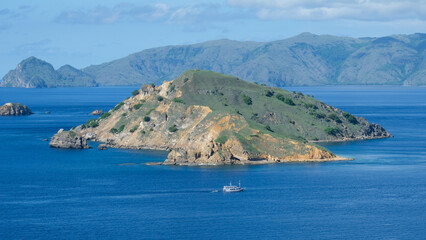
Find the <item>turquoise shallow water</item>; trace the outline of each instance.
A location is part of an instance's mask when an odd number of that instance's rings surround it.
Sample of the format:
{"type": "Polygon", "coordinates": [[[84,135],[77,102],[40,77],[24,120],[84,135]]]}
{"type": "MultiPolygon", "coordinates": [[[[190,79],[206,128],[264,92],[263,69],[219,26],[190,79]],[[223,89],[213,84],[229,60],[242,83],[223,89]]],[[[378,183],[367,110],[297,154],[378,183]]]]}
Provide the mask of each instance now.
{"type": "Polygon", "coordinates": [[[150,239],[154,238],[195,239],[406,239],[424,239],[426,235],[426,96],[426,88],[382,87],[305,87],[289,89],[311,94],[325,102],[384,126],[396,138],[325,145],[339,155],[356,158],[354,161],[246,166],[199,167],[147,166],[140,163],[164,160],[167,153],[155,151],[141,151],[117,149],[99,150],[69,150],[51,149],[43,139],[50,137],[60,128],[70,128],[92,118],[88,113],[99,108],[106,110],[131,94],[131,87],[50,89],[0,89],[0,102],[21,102],[30,106],[36,114],[24,117],[0,117],[0,239],[150,239]],[[237,194],[213,193],[231,180],[236,183],[239,179],[248,190],[237,194]],[[136,163],[133,165],[118,165],[123,163],[136,163]],[[44,111],[52,111],[48,116],[44,111]]]}

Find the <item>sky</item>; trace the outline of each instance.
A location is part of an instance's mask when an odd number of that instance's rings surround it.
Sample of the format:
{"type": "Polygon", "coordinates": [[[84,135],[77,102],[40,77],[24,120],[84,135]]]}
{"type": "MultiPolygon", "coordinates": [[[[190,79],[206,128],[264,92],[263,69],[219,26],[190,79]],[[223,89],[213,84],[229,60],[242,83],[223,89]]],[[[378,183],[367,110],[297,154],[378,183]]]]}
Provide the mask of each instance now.
{"type": "Polygon", "coordinates": [[[79,68],[114,60],[145,49],[170,45],[189,44],[218,39],[229,39],[243,41],[270,41],[283,39],[307,32],[352,37],[377,37],[398,34],[426,33],[426,0],[216,0],[200,0],[196,1],[170,0],[159,1],[131,0],[126,1],[114,0],[74,0],[70,1],[54,0],[16,0],[12,1],[2,0],[0,4],[0,77],[4,76],[9,70],[14,69],[19,62],[28,57],[34,56],[50,63],[56,68],[66,64],[79,68]]]}

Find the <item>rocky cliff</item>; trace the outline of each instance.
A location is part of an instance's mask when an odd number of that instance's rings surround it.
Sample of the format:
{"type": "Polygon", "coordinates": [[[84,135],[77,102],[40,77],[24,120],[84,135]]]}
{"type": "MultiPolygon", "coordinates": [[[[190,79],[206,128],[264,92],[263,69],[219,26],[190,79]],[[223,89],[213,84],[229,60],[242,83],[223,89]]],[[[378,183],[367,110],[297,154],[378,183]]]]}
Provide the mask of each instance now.
{"type": "Polygon", "coordinates": [[[21,116],[33,114],[33,113],[31,110],[31,109],[24,105],[19,103],[7,103],[0,107],[0,116],[21,116]]]}
{"type": "Polygon", "coordinates": [[[108,147],[143,149],[158,149],[170,151],[165,164],[189,165],[214,164],[252,164],[297,161],[324,161],[342,159],[310,141],[333,141],[337,140],[382,138],[391,136],[387,131],[378,125],[369,123],[363,118],[357,117],[330,106],[302,93],[291,93],[282,89],[266,87],[243,81],[238,78],[208,71],[191,70],[185,72],[177,78],[160,86],[144,85],[139,89],[139,93],[125,100],[97,119],[93,119],[71,130],[80,136],[87,139],[105,142],[108,147]]]}

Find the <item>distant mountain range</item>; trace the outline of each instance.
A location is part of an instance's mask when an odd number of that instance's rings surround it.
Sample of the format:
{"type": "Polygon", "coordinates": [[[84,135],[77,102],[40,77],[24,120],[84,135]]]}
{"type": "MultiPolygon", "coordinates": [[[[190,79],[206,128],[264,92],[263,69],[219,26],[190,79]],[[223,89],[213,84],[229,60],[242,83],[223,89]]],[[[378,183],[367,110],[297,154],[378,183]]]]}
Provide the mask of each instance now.
{"type": "Polygon", "coordinates": [[[93,65],[80,70],[67,65],[55,71],[50,64],[32,57],[21,62],[16,69],[9,72],[0,83],[4,87],[53,87],[76,86],[139,85],[146,83],[160,84],[165,80],[172,80],[185,70],[197,68],[215,71],[236,76],[246,80],[279,87],[286,86],[345,85],[426,85],[426,34],[420,33],[408,35],[396,35],[378,38],[357,38],[341,37],[304,33],[294,37],[282,40],[270,42],[244,42],[228,40],[219,40],[190,45],[170,46],[149,49],[109,62],[98,65],[93,65]]]}

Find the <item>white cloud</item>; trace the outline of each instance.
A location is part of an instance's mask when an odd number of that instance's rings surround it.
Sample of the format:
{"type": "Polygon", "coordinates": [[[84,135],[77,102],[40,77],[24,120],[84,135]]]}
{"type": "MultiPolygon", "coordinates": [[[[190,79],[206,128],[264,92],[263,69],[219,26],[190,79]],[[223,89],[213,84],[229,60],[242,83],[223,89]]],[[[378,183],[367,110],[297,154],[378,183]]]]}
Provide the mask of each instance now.
{"type": "Polygon", "coordinates": [[[168,20],[169,23],[184,23],[190,21],[195,17],[199,16],[200,14],[200,9],[196,7],[181,7],[172,12],[168,20]]]}
{"type": "Polygon", "coordinates": [[[124,21],[155,22],[161,22],[171,24],[193,24],[204,23],[212,20],[217,21],[221,21],[243,17],[243,14],[232,12],[233,9],[229,8],[225,9],[221,5],[215,4],[202,4],[175,6],[162,3],[141,6],[128,3],[122,3],[112,7],[98,6],[92,9],[64,11],[55,20],[60,23],[77,24],[109,24],[124,21]]]}
{"type": "Polygon", "coordinates": [[[169,7],[164,4],[155,4],[151,5],[137,6],[132,4],[122,3],[112,7],[98,6],[94,8],[82,10],[77,10],[65,11],[60,14],[56,19],[56,21],[61,23],[78,24],[109,24],[114,23],[120,21],[154,21],[159,19],[165,16],[169,11],[169,7]]]}
{"type": "Polygon", "coordinates": [[[417,19],[426,20],[426,4],[424,0],[228,0],[228,5],[246,9],[250,9],[255,12],[258,18],[264,20],[286,19],[309,20],[351,19],[355,20],[374,21],[390,21],[404,19],[417,19]]]}

